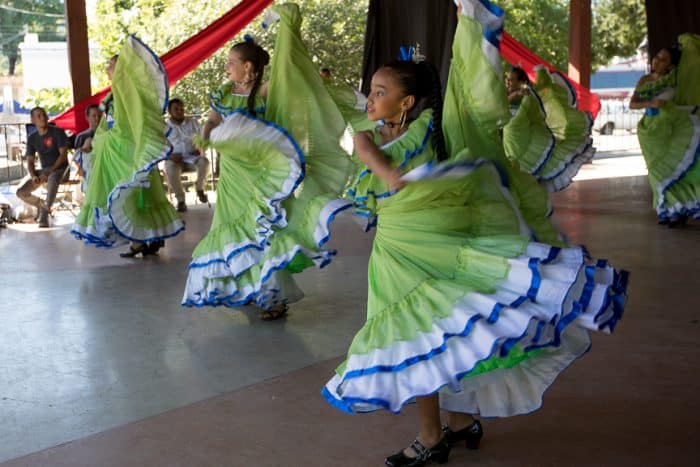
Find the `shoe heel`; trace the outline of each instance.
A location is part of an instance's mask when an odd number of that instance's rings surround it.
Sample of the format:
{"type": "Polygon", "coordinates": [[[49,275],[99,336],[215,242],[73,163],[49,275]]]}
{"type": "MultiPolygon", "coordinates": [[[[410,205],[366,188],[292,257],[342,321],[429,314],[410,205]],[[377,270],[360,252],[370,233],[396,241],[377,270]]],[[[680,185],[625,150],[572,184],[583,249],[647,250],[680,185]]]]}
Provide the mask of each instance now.
{"type": "Polygon", "coordinates": [[[472,450],[477,450],[479,449],[480,439],[467,439],[466,441],[466,445],[467,449],[472,450]]]}
{"type": "Polygon", "coordinates": [[[431,457],[431,460],[433,460],[439,464],[445,464],[448,462],[449,454],[449,450],[442,452],[431,457]]]}

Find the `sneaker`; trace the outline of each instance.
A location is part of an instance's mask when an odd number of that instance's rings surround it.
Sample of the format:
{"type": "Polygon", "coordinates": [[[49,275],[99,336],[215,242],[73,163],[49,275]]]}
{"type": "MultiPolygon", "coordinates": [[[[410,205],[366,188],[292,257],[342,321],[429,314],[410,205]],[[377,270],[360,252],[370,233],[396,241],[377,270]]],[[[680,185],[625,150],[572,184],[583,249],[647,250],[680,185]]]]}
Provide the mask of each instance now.
{"type": "Polygon", "coordinates": [[[185,202],[183,201],[179,201],[177,205],[177,212],[185,212],[187,211],[187,207],[185,202]]]}
{"type": "Polygon", "coordinates": [[[50,216],[47,209],[43,208],[40,210],[39,219],[39,228],[49,228],[50,226],[48,217],[50,216]]]}
{"type": "Polygon", "coordinates": [[[207,194],[202,190],[197,190],[196,193],[198,198],[200,202],[204,203],[208,203],[209,202],[207,194]]]}

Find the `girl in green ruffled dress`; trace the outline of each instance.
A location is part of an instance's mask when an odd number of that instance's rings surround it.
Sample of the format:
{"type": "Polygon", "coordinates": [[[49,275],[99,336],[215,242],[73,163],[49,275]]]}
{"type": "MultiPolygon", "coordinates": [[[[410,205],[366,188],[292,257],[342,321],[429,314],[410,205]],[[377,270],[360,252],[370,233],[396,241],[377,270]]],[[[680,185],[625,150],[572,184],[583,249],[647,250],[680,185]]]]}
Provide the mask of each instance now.
{"type": "Polygon", "coordinates": [[[700,81],[700,35],[684,34],[678,38],[683,50],[672,47],[662,49],[653,57],[651,73],[641,78],[630,103],[632,109],[646,109],[646,113],[638,125],[638,137],[647,167],[653,196],[653,204],[660,223],[673,227],[684,224],[688,218],[700,218],[700,165],[698,161],[700,154],[700,116],[697,109],[700,104],[700,93],[698,85],[700,81]]]}
{"type": "MultiPolygon", "coordinates": [[[[385,409],[397,414],[406,403],[417,402],[420,421],[417,438],[409,447],[385,459],[388,466],[421,466],[430,461],[446,462],[453,444],[464,441],[469,448],[477,448],[483,433],[481,425],[473,416],[502,417],[532,412],[541,406],[543,393],[560,373],[590,348],[589,330],[611,331],[623,312],[627,273],[616,271],[605,261],[590,261],[582,247],[560,247],[532,240],[532,231],[508,185],[512,179],[498,155],[465,157],[467,137],[458,138],[460,131],[477,131],[461,117],[468,114],[468,100],[455,85],[443,103],[452,110],[443,117],[439,77],[433,65],[401,61],[388,64],[374,74],[367,103],[367,118],[384,123],[375,131],[358,133],[354,138],[356,154],[365,165],[350,192],[357,210],[377,229],[368,266],[367,320],[351,342],[347,357],[323,390],[323,395],[334,407],[353,413],[385,409]],[[408,115],[424,98],[430,106],[411,122],[408,115]],[[447,427],[441,427],[440,408],[448,412],[447,427]]],[[[461,0],[460,24],[482,28],[497,26],[500,9],[484,0],[461,0]]],[[[468,61],[490,49],[482,42],[461,42],[457,34],[452,61],[468,61]]],[[[482,145],[495,135],[482,133],[482,145]]]]}
{"type": "Polygon", "coordinates": [[[263,86],[260,82],[267,54],[254,44],[238,44],[231,49],[227,66],[231,82],[212,94],[212,113],[203,131],[204,140],[199,144],[211,146],[220,153],[220,174],[214,218],[209,232],[196,247],[190,264],[183,305],[236,307],[252,304],[264,309],[262,319],[276,319],[284,315],[289,304],[301,299],[303,295],[292,275],[314,265],[322,267],[328,264],[335,252],[324,247],[330,236],[329,225],[337,213],[351,206],[348,200],[339,199],[349,183],[353,162],[339,144],[346,127],[346,122],[325,85],[300,37],[301,16],[296,4],[275,5],[265,21],[280,19],[268,87],[263,86]],[[267,89],[265,102],[260,96],[267,89]]]}
{"type": "Polygon", "coordinates": [[[166,125],[162,116],[168,99],[168,83],[162,63],[150,49],[134,36],[129,36],[120,54],[109,61],[108,74],[112,82],[112,91],[104,101],[105,113],[95,133],[93,144],[92,172],[88,184],[84,203],[71,231],[77,238],[100,247],[110,247],[130,241],[132,247],[121,256],[147,255],[155,253],[163,244],[164,239],[178,234],[185,227],[167,199],[157,165],[169,155],[171,148],[166,138],[166,125]]]}
{"type": "Polygon", "coordinates": [[[582,166],[591,160],[595,152],[591,139],[592,119],[590,115],[576,109],[576,94],[564,76],[557,72],[550,73],[543,67],[536,67],[537,79],[533,86],[521,68],[513,68],[506,80],[509,94],[508,99],[513,116],[503,129],[503,144],[507,156],[518,163],[521,169],[535,176],[541,185],[551,192],[558,191],[569,185],[582,166]]]}
{"type": "Polygon", "coordinates": [[[508,103],[510,107],[512,118],[503,128],[503,142],[506,155],[509,159],[516,161],[522,170],[536,176],[541,169],[551,156],[555,145],[554,137],[546,124],[546,114],[541,100],[532,87],[529,79],[524,70],[518,67],[513,67],[509,72],[506,78],[506,89],[508,93],[508,103]]]}

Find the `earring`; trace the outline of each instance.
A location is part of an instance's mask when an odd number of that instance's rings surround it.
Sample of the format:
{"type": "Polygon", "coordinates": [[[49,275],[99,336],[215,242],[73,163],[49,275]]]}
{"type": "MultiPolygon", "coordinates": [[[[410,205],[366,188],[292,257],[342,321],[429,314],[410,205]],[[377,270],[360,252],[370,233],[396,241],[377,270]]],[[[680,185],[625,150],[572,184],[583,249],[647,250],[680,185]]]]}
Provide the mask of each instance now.
{"type": "Polygon", "coordinates": [[[402,113],[400,119],[400,128],[403,128],[405,124],[406,120],[406,111],[404,110],[402,110],[402,113]]]}

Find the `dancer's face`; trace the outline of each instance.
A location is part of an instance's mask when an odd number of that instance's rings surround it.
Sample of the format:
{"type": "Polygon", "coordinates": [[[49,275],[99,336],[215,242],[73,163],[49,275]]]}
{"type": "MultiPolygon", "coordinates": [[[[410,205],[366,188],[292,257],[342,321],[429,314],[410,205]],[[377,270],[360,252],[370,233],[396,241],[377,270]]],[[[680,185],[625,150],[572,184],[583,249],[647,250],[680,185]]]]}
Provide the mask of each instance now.
{"type": "Polygon", "coordinates": [[[521,88],[523,83],[519,80],[517,74],[514,72],[509,72],[506,77],[505,83],[507,88],[508,92],[512,92],[517,90],[521,88]]]}
{"type": "Polygon", "coordinates": [[[252,74],[252,63],[249,61],[244,61],[241,57],[235,50],[231,50],[228,55],[228,59],[226,63],[226,72],[229,80],[240,83],[250,81],[252,74]]]}
{"type": "Polygon", "coordinates": [[[660,75],[665,75],[673,69],[672,59],[671,55],[669,51],[665,49],[661,49],[653,58],[651,67],[652,71],[660,75]]]}
{"type": "Polygon", "coordinates": [[[383,120],[387,122],[397,123],[400,120],[402,112],[410,110],[416,98],[412,95],[406,96],[405,91],[400,85],[399,81],[395,73],[389,68],[381,68],[373,75],[371,83],[370,93],[367,99],[367,116],[369,120],[374,121],[383,120]]]}
{"type": "Polygon", "coordinates": [[[112,58],[108,63],[106,70],[107,75],[110,81],[112,81],[113,74],[116,67],[117,60],[116,58],[112,58]]]}
{"type": "Polygon", "coordinates": [[[102,113],[100,109],[96,107],[91,107],[86,117],[90,128],[93,129],[97,128],[102,115],[102,113]]]}
{"type": "Polygon", "coordinates": [[[169,108],[169,113],[173,121],[180,122],[184,121],[185,117],[185,110],[184,105],[178,102],[174,102],[176,103],[171,104],[169,108]]]}

